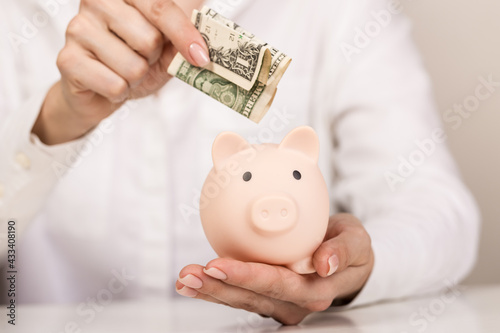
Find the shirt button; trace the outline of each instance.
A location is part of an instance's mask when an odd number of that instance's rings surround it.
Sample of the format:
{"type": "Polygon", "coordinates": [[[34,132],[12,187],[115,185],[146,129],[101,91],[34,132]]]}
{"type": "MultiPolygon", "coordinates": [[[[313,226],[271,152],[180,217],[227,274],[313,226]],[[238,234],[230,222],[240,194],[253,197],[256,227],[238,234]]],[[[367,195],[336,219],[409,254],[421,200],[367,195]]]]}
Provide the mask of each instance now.
{"type": "Polygon", "coordinates": [[[17,163],[19,165],[26,170],[27,170],[30,168],[31,164],[31,162],[27,155],[23,153],[19,153],[15,155],[15,160],[17,163]]]}

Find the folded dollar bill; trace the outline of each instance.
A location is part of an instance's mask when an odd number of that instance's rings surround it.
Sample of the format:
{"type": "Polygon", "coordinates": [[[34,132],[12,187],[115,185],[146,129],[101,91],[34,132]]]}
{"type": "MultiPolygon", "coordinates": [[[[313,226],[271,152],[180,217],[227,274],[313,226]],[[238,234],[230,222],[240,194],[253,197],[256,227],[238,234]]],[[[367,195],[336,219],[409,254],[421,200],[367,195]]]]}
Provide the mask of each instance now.
{"type": "Polygon", "coordinates": [[[178,78],[253,121],[257,123],[261,120],[270,107],[277,90],[277,85],[292,59],[275,48],[262,41],[243,29],[235,23],[220,15],[208,7],[205,7],[200,11],[194,9],[191,20],[203,37],[208,47],[211,62],[203,68],[191,65],[183,58],[181,54],[177,53],[168,69],[169,74],[178,78]]]}

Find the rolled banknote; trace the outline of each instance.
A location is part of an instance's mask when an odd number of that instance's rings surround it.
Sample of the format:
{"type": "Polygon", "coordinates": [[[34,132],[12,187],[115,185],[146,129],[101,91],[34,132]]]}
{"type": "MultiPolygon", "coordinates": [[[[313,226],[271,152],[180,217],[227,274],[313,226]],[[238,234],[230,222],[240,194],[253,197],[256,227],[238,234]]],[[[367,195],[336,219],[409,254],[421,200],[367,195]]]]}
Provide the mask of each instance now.
{"type": "Polygon", "coordinates": [[[194,10],[191,20],[203,37],[208,47],[211,62],[203,68],[191,65],[183,58],[181,54],[177,53],[168,69],[169,74],[178,78],[215,99],[258,124],[270,107],[277,90],[277,85],[292,59],[275,48],[260,40],[233,22],[217,13],[208,7],[204,7],[201,11],[194,10]]]}

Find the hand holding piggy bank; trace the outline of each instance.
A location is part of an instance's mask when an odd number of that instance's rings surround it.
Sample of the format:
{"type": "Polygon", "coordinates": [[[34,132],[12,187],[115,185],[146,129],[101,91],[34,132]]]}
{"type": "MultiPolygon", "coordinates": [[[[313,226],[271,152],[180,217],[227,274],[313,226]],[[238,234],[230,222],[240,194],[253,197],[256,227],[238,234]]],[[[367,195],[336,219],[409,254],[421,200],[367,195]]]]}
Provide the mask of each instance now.
{"type": "Polygon", "coordinates": [[[203,227],[208,240],[215,251],[221,257],[227,257],[248,262],[257,262],[285,266],[299,274],[315,273],[312,261],[312,255],[322,242],[326,232],[329,218],[329,199],[327,187],[317,164],[319,152],[319,140],[313,129],[304,125],[291,131],[280,144],[269,144],[251,145],[243,138],[233,132],[224,132],[218,135],[213,144],[212,155],[214,165],[203,186],[200,204],[200,214],[203,227]]]}

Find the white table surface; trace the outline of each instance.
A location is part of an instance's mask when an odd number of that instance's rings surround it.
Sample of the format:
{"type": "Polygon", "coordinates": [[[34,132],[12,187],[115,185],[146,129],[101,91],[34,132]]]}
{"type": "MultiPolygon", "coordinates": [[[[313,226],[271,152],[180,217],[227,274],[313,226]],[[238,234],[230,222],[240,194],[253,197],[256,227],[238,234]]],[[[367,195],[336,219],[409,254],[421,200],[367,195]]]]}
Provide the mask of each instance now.
{"type": "Polygon", "coordinates": [[[455,333],[466,332],[500,332],[500,285],[492,286],[460,286],[454,290],[421,298],[380,304],[341,311],[330,311],[311,315],[298,326],[282,326],[271,319],[264,319],[257,315],[223,306],[192,299],[180,298],[162,302],[113,302],[109,304],[88,323],[83,319],[89,318],[76,314],[77,305],[21,305],[17,307],[16,326],[6,325],[6,310],[2,305],[0,324],[1,332],[51,333],[70,332],[93,333],[103,332],[137,333],[160,332],[224,332],[253,333],[282,331],[291,332],[383,332],[407,333],[418,332],[451,332],[455,333]],[[65,325],[73,321],[78,327],[65,329],[65,325]]]}

